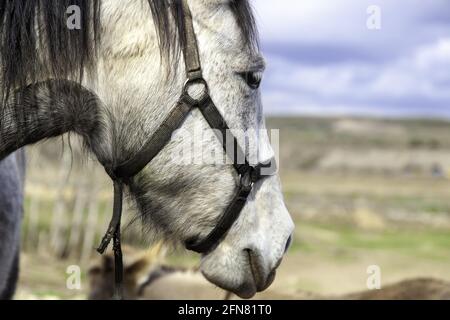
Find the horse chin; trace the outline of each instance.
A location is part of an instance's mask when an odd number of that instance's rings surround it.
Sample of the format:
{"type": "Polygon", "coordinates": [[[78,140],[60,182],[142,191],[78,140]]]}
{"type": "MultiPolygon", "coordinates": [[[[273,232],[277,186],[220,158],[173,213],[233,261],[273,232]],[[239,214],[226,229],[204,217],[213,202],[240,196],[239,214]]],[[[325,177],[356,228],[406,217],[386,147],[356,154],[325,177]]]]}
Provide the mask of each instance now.
{"type": "Polygon", "coordinates": [[[228,280],[216,275],[216,274],[202,270],[201,271],[205,278],[210,282],[222,289],[231,292],[235,294],[239,297],[243,299],[249,299],[255,296],[257,292],[255,281],[251,279],[249,281],[245,281],[238,285],[236,285],[232,282],[228,281],[228,280]]]}
{"type": "Polygon", "coordinates": [[[274,279],[275,273],[271,274],[271,276],[263,281],[258,281],[258,279],[262,279],[257,270],[253,268],[246,252],[242,250],[242,254],[235,255],[234,257],[228,256],[224,254],[224,250],[217,249],[207,255],[203,256],[201,266],[201,272],[207,280],[220,288],[231,292],[244,299],[250,299],[258,292],[262,291],[268,288],[274,279]]]}

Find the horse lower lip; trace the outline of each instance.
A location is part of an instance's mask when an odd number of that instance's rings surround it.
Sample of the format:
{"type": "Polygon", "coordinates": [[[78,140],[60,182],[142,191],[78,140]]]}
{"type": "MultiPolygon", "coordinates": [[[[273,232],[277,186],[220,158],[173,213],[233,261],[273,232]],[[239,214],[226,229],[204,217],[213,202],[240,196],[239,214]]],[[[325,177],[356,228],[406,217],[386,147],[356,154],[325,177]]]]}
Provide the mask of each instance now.
{"type": "Polygon", "coordinates": [[[257,292],[260,292],[266,290],[272,283],[275,277],[275,270],[271,271],[264,280],[261,276],[262,273],[258,271],[260,271],[254,260],[250,251],[248,251],[247,250],[250,267],[250,271],[252,275],[255,287],[256,287],[257,292]]]}
{"type": "Polygon", "coordinates": [[[208,277],[208,275],[203,272],[202,273],[206,279],[212,283],[214,283],[220,287],[221,288],[228,291],[232,292],[238,296],[243,299],[249,299],[253,297],[256,294],[257,290],[254,282],[247,282],[236,288],[234,287],[230,287],[224,284],[219,284],[214,282],[213,278],[208,277]]]}

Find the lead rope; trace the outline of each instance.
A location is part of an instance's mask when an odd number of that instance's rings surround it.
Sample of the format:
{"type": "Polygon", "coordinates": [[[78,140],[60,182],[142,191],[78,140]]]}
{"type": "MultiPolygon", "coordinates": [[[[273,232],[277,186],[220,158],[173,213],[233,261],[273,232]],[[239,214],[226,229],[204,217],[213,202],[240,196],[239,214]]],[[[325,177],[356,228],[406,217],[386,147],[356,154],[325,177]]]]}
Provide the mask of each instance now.
{"type": "Polygon", "coordinates": [[[123,182],[114,178],[114,193],[113,214],[108,228],[97,250],[101,254],[103,254],[111,241],[113,239],[113,246],[115,266],[115,291],[113,299],[119,300],[123,300],[123,261],[121,245],[121,236],[120,231],[122,211],[123,191],[123,182]]]}

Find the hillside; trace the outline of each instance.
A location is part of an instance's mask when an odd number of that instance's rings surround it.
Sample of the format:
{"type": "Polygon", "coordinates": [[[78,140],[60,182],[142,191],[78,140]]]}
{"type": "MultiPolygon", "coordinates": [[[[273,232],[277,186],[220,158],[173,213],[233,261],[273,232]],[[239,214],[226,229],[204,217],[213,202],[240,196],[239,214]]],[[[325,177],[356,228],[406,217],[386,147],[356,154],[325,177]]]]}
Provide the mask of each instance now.
{"type": "Polygon", "coordinates": [[[342,118],[297,118],[269,118],[266,125],[272,129],[280,129],[281,143],[281,165],[284,170],[325,170],[355,172],[359,171],[384,173],[438,175],[450,174],[450,122],[427,120],[397,120],[342,118]]]}

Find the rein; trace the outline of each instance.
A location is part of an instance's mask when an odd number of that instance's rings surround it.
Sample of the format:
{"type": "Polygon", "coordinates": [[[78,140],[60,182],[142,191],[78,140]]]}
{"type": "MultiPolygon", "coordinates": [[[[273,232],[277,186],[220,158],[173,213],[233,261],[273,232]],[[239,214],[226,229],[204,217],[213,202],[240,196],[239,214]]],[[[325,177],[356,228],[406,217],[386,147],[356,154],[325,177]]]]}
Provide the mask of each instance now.
{"type": "Polygon", "coordinates": [[[207,253],[220,243],[239,216],[255,183],[261,180],[266,176],[275,174],[276,167],[274,158],[264,163],[260,163],[255,166],[250,165],[245,153],[239,145],[236,137],[232,135],[233,141],[233,151],[228,146],[226,138],[230,131],[226,121],[211,99],[207,82],[203,77],[197,41],[193,24],[192,15],[186,0],[181,0],[184,14],[183,20],[185,29],[184,36],[183,56],[185,61],[186,81],[181,95],[176,105],[155,132],[147,141],[136,155],[123,163],[116,166],[105,166],[105,170],[114,182],[114,201],[112,219],[97,251],[103,254],[112,239],[115,261],[115,299],[123,299],[123,268],[120,230],[123,196],[123,185],[142,170],[165,146],[171,139],[173,132],[179,128],[193,109],[198,108],[211,128],[215,130],[218,139],[222,141],[223,149],[233,161],[233,166],[240,177],[235,195],[212,231],[203,239],[192,238],[185,242],[186,249],[200,253],[207,253]],[[200,98],[196,99],[189,95],[189,88],[196,84],[204,85],[204,92],[200,98]],[[262,168],[273,171],[262,174],[262,168]]]}

